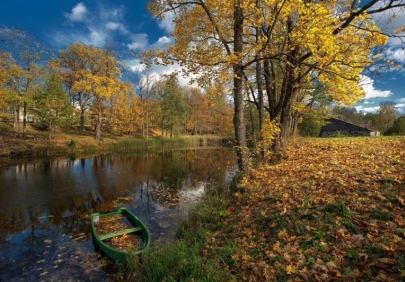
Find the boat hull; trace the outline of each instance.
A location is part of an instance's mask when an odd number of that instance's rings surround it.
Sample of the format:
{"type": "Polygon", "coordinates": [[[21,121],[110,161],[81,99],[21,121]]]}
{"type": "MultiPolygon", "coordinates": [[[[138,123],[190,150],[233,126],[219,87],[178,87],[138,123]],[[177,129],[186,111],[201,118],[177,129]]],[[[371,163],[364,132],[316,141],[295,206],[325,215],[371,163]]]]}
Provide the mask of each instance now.
{"type": "Polygon", "coordinates": [[[91,214],[91,226],[94,239],[97,244],[104,253],[113,260],[125,261],[129,252],[125,251],[119,250],[105,243],[105,240],[131,233],[137,232],[141,235],[143,242],[143,247],[134,251],[134,254],[139,254],[148,250],[150,246],[151,241],[151,237],[150,232],[144,223],[136,216],[130,211],[126,208],[121,208],[114,212],[104,214],[96,213],[91,214]],[[112,233],[101,235],[97,233],[99,218],[116,216],[117,215],[121,215],[128,219],[128,220],[132,225],[132,227],[112,233]]]}

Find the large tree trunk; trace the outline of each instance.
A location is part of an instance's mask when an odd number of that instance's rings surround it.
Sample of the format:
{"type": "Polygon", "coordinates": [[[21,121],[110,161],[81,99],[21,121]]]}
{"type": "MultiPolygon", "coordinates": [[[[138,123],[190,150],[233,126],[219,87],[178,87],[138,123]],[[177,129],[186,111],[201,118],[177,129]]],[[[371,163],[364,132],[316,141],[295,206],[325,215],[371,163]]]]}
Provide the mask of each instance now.
{"type": "MultiPolygon", "coordinates": [[[[243,89],[243,70],[242,59],[240,58],[238,62],[233,65],[234,77],[234,116],[233,121],[235,132],[236,143],[237,147],[236,149],[237,153],[239,170],[244,173],[247,173],[249,169],[248,160],[248,153],[246,137],[246,128],[244,118],[243,89]]],[[[234,51],[235,55],[241,55],[243,51],[243,12],[241,7],[235,7],[234,16],[234,51]]]]}
{"type": "Polygon", "coordinates": [[[290,112],[291,104],[290,104],[286,106],[284,106],[282,111],[280,121],[281,130],[280,135],[280,148],[286,147],[288,145],[289,133],[289,128],[290,112]]]}

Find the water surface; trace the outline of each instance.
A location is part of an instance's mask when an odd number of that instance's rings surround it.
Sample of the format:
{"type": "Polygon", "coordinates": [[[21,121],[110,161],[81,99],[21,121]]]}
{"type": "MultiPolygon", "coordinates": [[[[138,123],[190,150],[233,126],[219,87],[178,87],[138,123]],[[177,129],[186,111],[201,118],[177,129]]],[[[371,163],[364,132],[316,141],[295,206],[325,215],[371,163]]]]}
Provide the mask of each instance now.
{"type": "Polygon", "coordinates": [[[92,238],[89,217],[92,212],[111,212],[122,206],[126,206],[146,223],[152,234],[152,247],[160,243],[175,242],[175,231],[180,221],[187,218],[188,208],[197,201],[207,187],[211,185],[224,185],[230,178],[235,170],[236,160],[234,151],[227,148],[200,149],[168,150],[157,153],[148,153],[124,156],[111,154],[85,159],[63,158],[26,163],[0,170],[0,281],[104,281],[113,279],[116,269],[113,263],[95,248],[92,238]]]}

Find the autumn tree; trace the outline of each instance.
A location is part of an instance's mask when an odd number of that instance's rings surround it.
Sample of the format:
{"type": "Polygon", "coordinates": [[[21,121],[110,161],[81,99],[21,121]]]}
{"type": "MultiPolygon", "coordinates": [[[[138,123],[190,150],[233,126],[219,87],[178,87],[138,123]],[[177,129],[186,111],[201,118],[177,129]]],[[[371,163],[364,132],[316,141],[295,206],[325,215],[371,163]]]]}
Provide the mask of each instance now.
{"type": "Polygon", "coordinates": [[[107,115],[108,123],[110,126],[110,135],[114,132],[124,134],[133,135],[137,132],[141,132],[142,128],[141,106],[139,97],[136,95],[135,90],[132,83],[126,82],[121,85],[121,91],[117,91],[111,96],[108,104],[107,105],[108,111],[107,109],[108,117],[107,115]]]}
{"type": "Polygon", "coordinates": [[[217,81],[205,88],[205,93],[208,105],[209,110],[209,114],[211,118],[212,122],[212,131],[216,134],[232,136],[233,134],[233,108],[229,100],[227,87],[218,81],[217,81]]]}
{"type": "MultiPolygon", "coordinates": [[[[175,28],[171,35],[175,37],[175,44],[163,52],[159,50],[154,53],[162,63],[178,62],[190,73],[198,76],[201,83],[208,81],[208,77],[219,76],[226,76],[226,72],[231,72],[233,81],[234,125],[239,167],[243,172],[248,170],[244,108],[243,81],[245,76],[258,85],[257,89],[258,101],[261,101],[261,87],[264,87],[268,104],[263,106],[267,111],[269,120],[278,122],[281,128],[276,149],[286,145],[288,140],[288,127],[294,100],[302,85],[313,83],[326,85],[327,94],[332,100],[349,105],[359,100],[365,93],[358,83],[360,74],[365,67],[373,63],[372,53],[375,46],[386,44],[387,36],[380,31],[371,17],[374,14],[405,6],[405,1],[383,1],[373,0],[368,2],[342,1],[303,1],[299,0],[245,1],[232,0],[222,1],[208,1],[156,0],[149,4],[149,11],[158,18],[163,18],[168,13],[174,16],[175,28]],[[256,64],[255,70],[249,73],[248,68],[256,64]]],[[[262,111],[260,102],[257,110],[262,111]]]]}
{"type": "Polygon", "coordinates": [[[22,137],[26,137],[26,126],[28,109],[32,101],[32,97],[38,88],[43,77],[43,69],[41,65],[43,62],[43,56],[45,52],[40,42],[36,41],[34,37],[29,35],[25,32],[17,29],[10,29],[6,27],[0,30],[0,35],[6,43],[7,47],[14,56],[15,62],[16,65],[12,67],[12,72],[8,73],[13,77],[9,81],[9,95],[14,97],[14,101],[16,104],[16,119],[19,124],[20,116],[22,113],[23,122],[22,137]]]}
{"type": "Polygon", "coordinates": [[[95,136],[97,140],[101,140],[101,132],[103,109],[107,100],[113,95],[123,90],[121,86],[122,84],[121,80],[118,78],[122,75],[119,68],[119,64],[116,60],[108,50],[101,50],[101,54],[97,56],[96,64],[96,68],[94,70],[93,75],[89,77],[89,81],[91,84],[91,88],[94,95],[94,104],[97,110],[97,117],[95,129],[95,136]]]}
{"type": "Polygon", "coordinates": [[[10,89],[9,87],[10,85],[11,70],[13,67],[14,61],[10,53],[6,52],[1,52],[0,55],[0,108],[1,112],[0,113],[0,117],[3,116],[4,112],[10,109],[9,97],[8,96],[10,89]]]}
{"type": "Polygon", "coordinates": [[[237,1],[197,1],[191,2],[178,0],[180,1],[151,1],[148,6],[149,11],[156,17],[164,17],[165,13],[172,12],[176,17],[175,21],[176,27],[172,34],[176,39],[176,44],[170,48],[166,54],[160,54],[164,63],[169,63],[174,60],[185,66],[189,72],[199,75],[203,74],[207,76],[199,76],[209,82],[209,77],[214,73],[218,75],[224,70],[232,70],[234,74],[233,78],[234,122],[239,167],[243,171],[248,171],[248,161],[243,99],[243,66],[242,62],[243,50],[243,23],[245,19],[244,9],[249,7],[250,3],[245,2],[242,4],[237,1]],[[214,70],[212,66],[219,67],[214,70]]]}
{"type": "Polygon", "coordinates": [[[96,55],[95,53],[99,53],[99,49],[95,47],[91,48],[85,45],[77,43],[67,47],[67,49],[59,51],[60,56],[58,62],[61,70],[62,78],[66,88],[68,89],[68,93],[71,103],[77,107],[78,107],[80,114],[80,130],[85,131],[86,113],[89,108],[93,98],[93,94],[90,83],[88,79],[92,74],[92,72],[95,67],[95,62],[94,62],[96,55]]]}
{"type": "Polygon", "coordinates": [[[380,105],[379,109],[376,114],[373,124],[373,127],[381,131],[381,132],[385,132],[391,127],[392,127],[398,115],[398,111],[395,107],[395,103],[388,101],[384,101],[386,102],[381,102],[380,105]]]}
{"type": "Polygon", "coordinates": [[[139,95],[141,100],[142,108],[142,120],[143,118],[142,127],[142,133],[148,140],[150,133],[149,135],[150,119],[151,121],[150,115],[150,111],[153,95],[152,89],[156,81],[156,77],[151,73],[149,68],[145,68],[147,69],[142,73],[143,77],[139,81],[138,85],[139,91],[139,95]]]}
{"type": "Polygon", "coordinates": [[[207,133],[209,133],[209,126],[211,122],[209,112],[208,106],[205,95],[200,89],[192,87],[182,87],[182,95],[185,102],[187,111],[185,119],[185,132],[189,132],[193,135],[207,133]]]}
{"type": "Polygon", "coordinates": [[[96,118],[95,127],[95,138],[100,141],[101,135],[101,128],[103,115],[103,111],[106,101],[115,93],[122,91],[122,83],[119,78],[121,75],[120,64],[111,53],[108,49],[104,50],[96,47],[91,47],[78,43],[70,46],[65,50],[60,51],[59,64],[61,68],[63,80],[69,91],[70,98],[73,104],[77,105],[80,110],[80,129],[84,131],[85,125],[85,115],[87,110],[91,107],[94,109],[96,118]]]}

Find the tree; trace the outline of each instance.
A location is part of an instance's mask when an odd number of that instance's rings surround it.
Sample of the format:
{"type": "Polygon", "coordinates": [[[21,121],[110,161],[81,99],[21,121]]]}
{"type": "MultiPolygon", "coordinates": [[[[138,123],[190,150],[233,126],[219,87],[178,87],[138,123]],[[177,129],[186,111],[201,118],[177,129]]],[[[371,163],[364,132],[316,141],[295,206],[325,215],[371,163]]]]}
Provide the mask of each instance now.
{"type": "Polygon", "coordinates": [[[191,132],[192,135],[198,134],[209,133],[209,129],[211,122],[209,114],[209,110],[207,101],[205,96],[200,89],[196,88],[188,87],[182,87],[181,89],[183,98],[186,106],[187,114],[186,112],[185,128],[185,132],[191,132]]]}
{"type": "Polygon", "coordinates": [[[305,114],[303,117],[302,122],[298,124],[298,128],[301,136],[308,136],[315,137],[319,135],[322,126],[322,122],[313,115],[309,114],[305,114]]]}
{"type": "Polygon", "coordinates": [[[142,124],[143,130],[142,128],[142,133],[148,140],[149,136],[150,116],[150,115],[149,111],[151,102],[152,94],[152,90],[153,86],[156,81],[155,77],[151,74],[149,68],[147,68],[144,73],[144,75],[139,81],[138,85],[140,93],[139,93],[141,98],[143,123],[142,124]]]}
{"type": "Polygon", "coordinates": [[[268,111],[270,122],[278,122],[281,128],[275,147],[276,150],[287,144],[289,125],[294,102],[301,88],[309,83],[325,85],[326,93],[331,100],[348,105],[352,104],[365,95],[358,82],[363,69],[373,63],[372,53],[375,47],[386,43],[388,37],[378,29],[370,15],[405,6],[405,1],[382,1],[375,0],[364,2],[334,0],[330,1],[274,0],[267,1],[257,0],[244,1],[232,0],[221,1],[213,0],[184,1],[180,0],[154,0],[149,5],[149,10],[155,17],[162,18],[168,13],[174,15],[175,30],[171,33],[175,38],[175,44],[164,51],[148,52],[146,56],[159,58],[157,62],[165,63],[177,62],[190,74],[197,75],[200,83],[205,83],[215,76],[225,78],[231,76],[233,81],[234,125],[239,167],[241,171],[248,172],[248,165],[246,147],[246,132],[244,114],[243,78],[249,79],[251,83],[257,83],[258,101],[258,110],[261,111],[261,82],[263,81],[268,104],[263,106],[268,111]],[[251,65],[256,65],[255,72],[247,72],[251,65]]]}
{"type": "Polygon", "coordinates": [[[181,127],[183,121],[186,113],[186,109],[184,101],[179,87],[175,78],[170,77],[163,81],[163,86],[161,94],[161,122],[162,136],[163,134],[163,130],[170,131],[170,139],[174,133],[178,132],[181,127]]]}
{"type": "Polygon", "coordinates": [[[381,101],[379,110],[377,112],[375,122],[375,127],[382,132],[386,132],[390,127],[392,127],[397,117],[398,112],[395,107],[395,103],[388,101],[384,102],[382,102],[381,101]]]}
{"type": "Polygon", "coordinates": [[[11,96],[13,96],[16,103],[16,119],[19,124],[20,114],[20,108],[22,107],[23,128],[22,137],[26,138],[26,132],[27,114],[29,106],[32,101],[32,97],[38,88],[43,77],[43,68],[40,66],[43,61],[43,56],[45,52],[40,43],[36,41],[34,37],[27,34],[26,32],[16,29],[4,28],[0,30],[0,36],[2,36],[11,50],[13,54],[16,54],[15,58],[17,67],[12,68],[13,72],[11,73],[12,77],[9,84],[9,89],[11,96]]]}
{"type": "Polygon", "coordinates": [[[33,112],[39,120],[37,121],[43,124],[48,130],[49,139],[51,139],[51,128],[58,126],[62,127],[69,126],[75,122],[74,113],[74,107],[70,103],[66,92],[63,87],[62,81],[59,72],[55,68],[50,67],[46,80],[43,86],[37,90],[33,97],[33,101],[32,110],[33,112]]]}
{"type": "Polygon", "coordinates": [[[365,118],[362,113],[358,112],[355,108],[349,107],[334,107],[332,110],[332,115],[337,118],[354,124],[362,126],[365,125],[365,118]]]}
{"type": "Polygon", "coordinates": [[[100,51],[96,48],[91,48],[79,43],[77,43],[67,47],[67,49],[59,51],[60,56],[58,61],[61,71],[62,79],[68,90],[69,97],[72,104],[79,108],[80,114],[80,130],[85,131],[85,119],[87,110],[88,110],[93,97],[93,93],[88,78],[92,75],[92,71],[95,67],[94,59],[96,54],[95,53],[100,51]]]}
{"type": "Polygon", "coordinates": [[[9,89],[11,74],[10,70],[13,68],[14,61],[10,53],[6,52],[1,52],[0,55],[0,111],[0,115],[3,115],[3,112],[9,108],[10,108],[9,101],[9,96],[10,88],[9,89]]]}
{"type": "Polygon", "coordinates": [[[96,47],[89,47],[78,43],[70,46],[65,50],[60,51],[60,58],[58,62],[61,68],[63,80],[68,88],[70,97],[72,103],[78,106],[80,110],[80,129],[84,131],[85,125],[85,113],[92,105],[95,112],[96,117],[95,134],[95,138],[100,141],[101,135],[101,128],[103,115],[103,111],[105,104],[110,97],[122,90],[122,83],[119,79],[121,73],[119,68],[120,64],[108,50],[103,50],[96,47]]]}
{"type": "Polygon", "coordinates": [[[385,135],[405,135],[405,116],[401,116],[396,120],[395,121],[392,127],[388,129],[385,133],[385,135]]]}
{"type": "Polygon", "coordinates": [[[211,118],[212,122],[212,131],[217,134],[232,136],[234,134],[233,127],[233,123],[232,119],[233,117],[233,113],[232,106],[227,96],[228,90],[223,84],[218,81],[216,81],[213,85],[209,85],[205,90],[209,110],[209,114],[211,118]]]}
{"type": "Polygon", "coordinates": [[[213,73],[217,73],[230,68],[233,70],[233,84],[234,116],[233,120],[237,147],[238,162],[240,170],[247,172],[248,168],[248,161],[246,135],[244,116],[243,89],[243,36],[244,28],[243,24],[245,19],[244,11],[251,3],[242,4],[237,1],[230,1],[234,3],[211,1],[197,1],[191,2],[185,1],[153,1],[148,4],[148,8],[151,13],[157,17],[164,17],[164,14],[170,11],[175,13],[176,17],[176,28],[172,35],[176,37],[176,44],[171,48],[167,54],[173,54],[173,56],[162,54],[163,62],[168,62],[172,59],[180,61],[180,63],[186,65],[190,73],[199,74],[204,73],[210,75],[213,71],[212,67],[216,65],[219,70],[213,73]],[[195,46],[196,41],[193,39],[197,39],[200,42],[195,46]]]}
{"type": "Polygon", "coordinates": [[[101,129],[102,123],[103,109],[107,100],[115,94],[122,91],[122,84],[119,78],[121,75],[119,68],[119,64],[116,60],[108,50],[102,50],[101,54],[97,55],[96,63],[96,67],[89,79],[91,85],[91,89],[94,94],[94,104],[97,110],[97,119],[95,129],[95,138],[100,141],[101,138],[101,129]]]}
{"type": "Polygon", "coordinates": [[[106,105],[109,109],[109,114],[108,118],[111,129],[110,134],[114,131],[125,134],[132,135],[137,132],[141,132],[142,128],[142,124],[141,109],[140,100],[136,94],[132,84],[127,82],[122,85],[122,90],[114,94],[110,99],[110,102],[106,105]]]}

